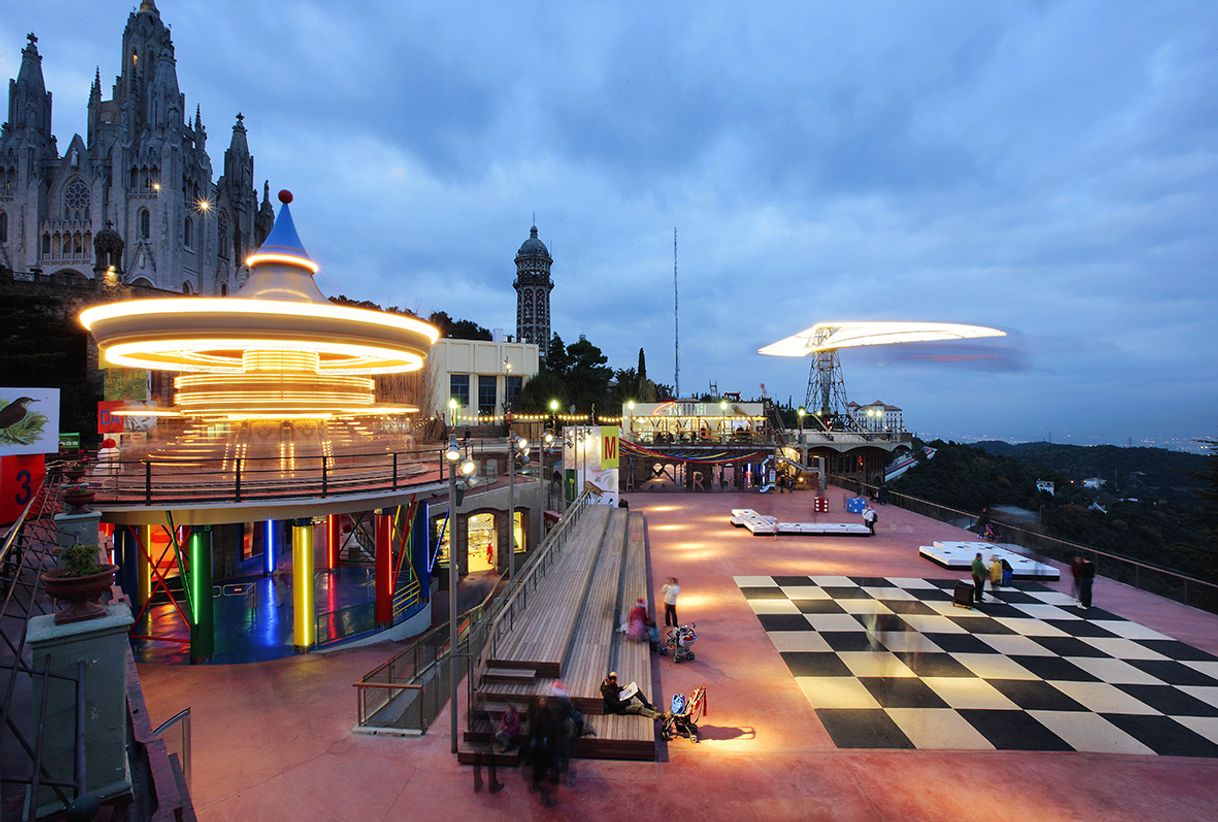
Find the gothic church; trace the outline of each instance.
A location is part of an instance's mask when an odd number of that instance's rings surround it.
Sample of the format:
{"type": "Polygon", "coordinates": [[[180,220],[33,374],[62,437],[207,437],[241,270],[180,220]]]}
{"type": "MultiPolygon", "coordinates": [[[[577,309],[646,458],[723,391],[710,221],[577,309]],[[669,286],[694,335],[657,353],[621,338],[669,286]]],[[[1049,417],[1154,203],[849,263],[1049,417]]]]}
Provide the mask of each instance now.
{"type": "Polygon", "coordinates": [[[100,70],[95,76],[87,104],[87,139],[74,135],[62,156],[52,133],[52,95],[45,88],[36,36],[29,35],[17,78],[9,83],[8,119],[0,133],[0,268],[15,272],[38,272],[135,284],[184,293],[226,294],[245,282],[244,256],[258,247],[270,229],[274,217],[266,183],[259,205],[243,117],[237,114],[219,183],[214,182],[199,107],[187,122],[185,96],[179,92],[173,42],[153,0],[144,0],[128,19],[122,38],[122,66],[109,100],[103,100],[100,70]]]}

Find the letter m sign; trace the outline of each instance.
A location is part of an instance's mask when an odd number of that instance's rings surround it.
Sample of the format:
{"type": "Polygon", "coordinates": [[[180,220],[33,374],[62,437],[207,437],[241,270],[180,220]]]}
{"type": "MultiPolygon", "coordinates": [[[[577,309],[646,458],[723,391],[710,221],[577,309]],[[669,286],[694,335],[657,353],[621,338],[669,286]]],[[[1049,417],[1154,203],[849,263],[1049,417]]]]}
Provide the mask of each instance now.
{"type": "Polygon", "coordinates": [[[615,427],[601,427],[601,469],[619,468],[619,429],[615,427]]]}

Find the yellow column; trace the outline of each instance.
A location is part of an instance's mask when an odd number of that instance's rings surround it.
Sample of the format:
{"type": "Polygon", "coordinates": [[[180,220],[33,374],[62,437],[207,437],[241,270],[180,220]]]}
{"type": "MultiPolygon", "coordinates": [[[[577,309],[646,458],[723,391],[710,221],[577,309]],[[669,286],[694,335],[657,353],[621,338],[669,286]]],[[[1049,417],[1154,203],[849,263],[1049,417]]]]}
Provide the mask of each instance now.
{"type": "Polygon", "coordinates": [[[153,525],[139,526],[137,537],[141,545],[137,558],[137,601],[141,606],[150,599],[152,584],[151,562],[149,558],[153,551],[152,545],[153,525]]]}
{"type": "Polygon", "coordinates": [[[313,528],[310,519],[294,520],[292,528],[293,561],[292,572],[293,582],[294,644],[298,652],[307,652],[315,643],[314,547],[313,542],[313,528]]]}

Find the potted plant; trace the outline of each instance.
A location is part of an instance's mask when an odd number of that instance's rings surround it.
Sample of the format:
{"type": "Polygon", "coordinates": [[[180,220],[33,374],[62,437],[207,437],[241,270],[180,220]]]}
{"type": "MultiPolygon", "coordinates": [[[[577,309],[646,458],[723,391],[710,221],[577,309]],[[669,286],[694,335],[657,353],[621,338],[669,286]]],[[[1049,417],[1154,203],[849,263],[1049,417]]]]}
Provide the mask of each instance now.
{"type": "Polygon", "coordinates": [[[63,464],[61,471],[62,475],[69,480],[75,481],[80,479],[84,476],[87,467],[85,462],[78,460],[73,460],[63,464]]]}
{"type": "Polygon", "coordinates": [[[98,544],[81,543],[58,550],[58,567],[41,575],[41,580],[48,594],[64,606],[55,615],[55,624],[65,624],[104,616],[106,611],[99,598],[113,585],[117,566],[101,562],[98,544]]]}
{"type": "Polygon", "coordinates": [[[71,508],[70,513],[79,513],[94,499],[95,491],[89,483],[81,482],[71,482],[63,485],[61,490],[64,502],[71,508]]]}

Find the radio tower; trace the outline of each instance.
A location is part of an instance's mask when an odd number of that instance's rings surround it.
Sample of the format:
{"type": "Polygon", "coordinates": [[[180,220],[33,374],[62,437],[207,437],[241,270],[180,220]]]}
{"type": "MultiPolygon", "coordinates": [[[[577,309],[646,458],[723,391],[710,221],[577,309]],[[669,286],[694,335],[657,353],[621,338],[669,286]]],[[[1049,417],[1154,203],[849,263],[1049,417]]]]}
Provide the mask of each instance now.
{"type": "Polygon", "coordinates": [[[679,376],[679,301],[677,255],[677,228],[674,226],[674,389],[675,399],[681,399],[679,376]]]}

